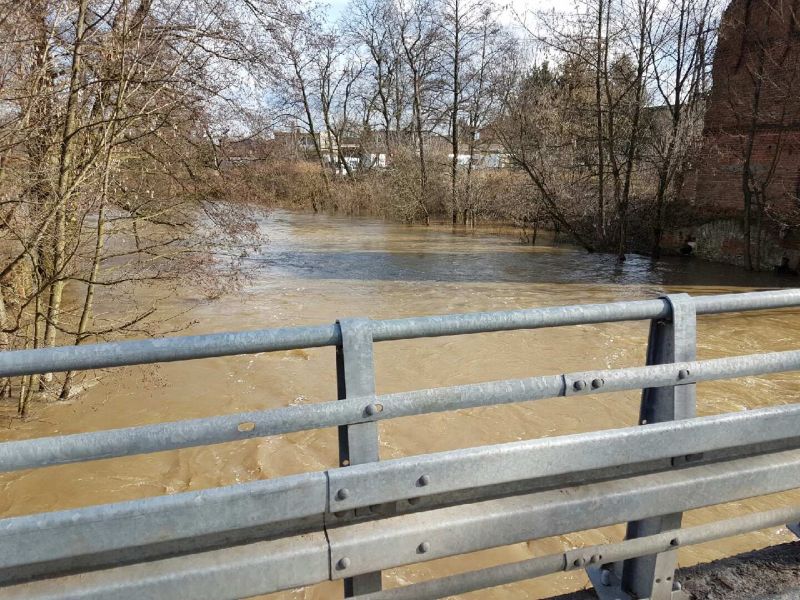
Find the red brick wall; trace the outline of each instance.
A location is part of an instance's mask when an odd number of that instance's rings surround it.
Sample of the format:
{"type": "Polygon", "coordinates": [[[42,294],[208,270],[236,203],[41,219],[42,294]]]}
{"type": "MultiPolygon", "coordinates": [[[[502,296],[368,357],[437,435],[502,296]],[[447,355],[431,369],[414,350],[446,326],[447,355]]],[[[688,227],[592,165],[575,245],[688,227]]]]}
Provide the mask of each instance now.
{"type": "Polygon", "coordinates": [[[718,45],[713,64],[713,84],[706,116],[704,149],[693,178],[694,192],[686,188],[697,211],[710,217],[735,217],[741,215],[743,204],[743,165],[748,152],[748,144],[752,138],[751,165],[759,184],[765,183],[768,208],[778,222],[797,218],[800,194],[800,0],[733,0],[722,18],[718,45]]]}

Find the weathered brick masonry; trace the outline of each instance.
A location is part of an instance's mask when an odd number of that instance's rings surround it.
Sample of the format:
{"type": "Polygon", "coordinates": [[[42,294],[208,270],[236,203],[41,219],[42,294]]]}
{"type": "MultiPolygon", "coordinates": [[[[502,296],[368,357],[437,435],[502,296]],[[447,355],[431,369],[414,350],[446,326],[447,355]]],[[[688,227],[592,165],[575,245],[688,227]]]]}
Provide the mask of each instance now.
{"type": "Polygon", "coordinates": [[[743,175],[749,157],[752,176],[748,185],[763,193],[765,242],[762,265],[775,264],[785,252],[795,261],[800,259],[800,235],[796,231],[800,218],[800,0],[733,0],[722,18],[718,45],[713,64],[713,85],[705,121],[705,144],[695,172],[688,178],[685,189],[688,211],[707,224],[694,230],[696,234],[707,239],[698,239],[698,250],[709,257],[740,263],[744,249],[741,224],[744,211],[743,175]],[[719,221],[727,219],[731,222],[723,226],[719,221]]]}

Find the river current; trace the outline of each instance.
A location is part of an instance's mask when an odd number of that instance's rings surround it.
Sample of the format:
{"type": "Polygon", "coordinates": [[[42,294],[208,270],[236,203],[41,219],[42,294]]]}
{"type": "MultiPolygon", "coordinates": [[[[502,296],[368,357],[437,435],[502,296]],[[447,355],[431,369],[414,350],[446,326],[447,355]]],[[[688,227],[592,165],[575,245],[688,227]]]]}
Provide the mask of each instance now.
{"type": "MultiPolygon", "coordinates": [[[[412,227],[375,220],[276,212],[263,220],[268,243],[247,262],[250,280],[244,290],[195,307],[187,317],[195,322],[184,334],[327,323],[346,316],[385,318],[652,298],[665,293],[717,294],[797,285],[794,281],[683,257],[656,262],[634,255],[621,265],[611,257],[562,246],[524,246],[509,232],[452,230],[446,227],[412,227]]],[[[327,348],[127,368],[109,372],[75,402],[36,406],[27,422],[11,421],[0,435],[5,440],[90,431],[330,400],[336,397],[334,350],[327,348]]],[[[16,473],[0,477],[0,514],[12,516],[206,488],[337,466],[336,431],[320,431],[16,473]]],[[[643,322],[484,334],[375,344],[377,392],[382,393],[582,370],[642,365],[649,325],[643,322]]],[[[422,453],[633,425],[638,417],[639,393],[629,392],[482,408],[381,422],[381,457],[385,459],[422,453]]],[[[700,359],[767,351],[797,349],[800,338],[800,311],[786,310],[699,318],[698,353],[700,359]]],[[[576,546],[621,539],[623,525],[542,540],[386,571],[383,584],[387,587],[544,554],[576,546]]],[[[698,414],[705,415],[794,402],[800,389],[800,375],[792,373],[698,385],[698,414]]],[[[680,565],[710,560],[793,538],[783,527],[680,550],[680,565]]],[[[585,587],[588,581],[579,571],[478,592],[462,598],[541,598],[585,587]]],[[[686,513],[685,525],[798,502],[798,494],[780,494],[686,513]]],[[[340,583],[328,583],[269,596],[288,599],[323,599],[340,597],[340,583]]],[[[169,300],[172,309],[194,306],[197,299],[190,290],[169,300]]]]}

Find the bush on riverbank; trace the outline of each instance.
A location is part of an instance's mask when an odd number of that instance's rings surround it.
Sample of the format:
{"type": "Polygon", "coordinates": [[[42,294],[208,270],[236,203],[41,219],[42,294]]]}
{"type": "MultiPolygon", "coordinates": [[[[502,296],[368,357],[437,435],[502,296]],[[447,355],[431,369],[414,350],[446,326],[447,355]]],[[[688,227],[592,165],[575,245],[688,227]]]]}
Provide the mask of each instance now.
{"type": "MultiPolygon", "coordinates": [[[[256,190],[255,195],[247,196],[235,191],[226,195],[232,200],[247,198],[276,207],[294,210],[377,216],[404,223],[450,222],[473,227],[481,223],[507,223],[519,228],[523,239],[533,243],[539,230],[561,231],[560,224],[552,218],[537,200],[537,193],[524,173],[514,169],[485,169],[473,171],[468,178],[462,175],[457,191],[457,210],[453,215],[447,156],[434,156],[427,164],[426,191],[424,197],[419,188],[419,169],[417,159],[410,153],[399,153],[391,168],[367,170],[352,178],[340,175],[309,160],[270,159],[260,163],[233,168],[236,174],[228,178],[247,182],[246,190],[256,190]]],[[[587,200],[577,196],[563,207],[564,214],[583,231],[592,228],[591,214],[586,209],[587,200]]]]}
{"type": "MultiPolygon", "coordinates": [[[[410,153],[399,153],[391,168],[365,171],[354,177],[342,176],[311,161],[300,160],[270,159],[255,165],[234,167],[230,180],[246,182],[247,195],[229,189],[226,196],[233,200],[250,199],[281,208],[319,212],[336,212],[348,215],[373,215],[407,223],[424,223],[429,220],[452,220],[452,216],[447,166],[440,155],[427,162],[427,179],[424,197],[419,187],[418,162],[410,153]]],[[[458,190],[458,210],[455,215],[459,224],[474,225],[481,222],[507,222],[529,227],[535,222],[544,223],[548,220],[535,201],[535,194],[524,174],[517,171],[495,169],[474,171],[466,184],[462,182],[458,190]]]]}

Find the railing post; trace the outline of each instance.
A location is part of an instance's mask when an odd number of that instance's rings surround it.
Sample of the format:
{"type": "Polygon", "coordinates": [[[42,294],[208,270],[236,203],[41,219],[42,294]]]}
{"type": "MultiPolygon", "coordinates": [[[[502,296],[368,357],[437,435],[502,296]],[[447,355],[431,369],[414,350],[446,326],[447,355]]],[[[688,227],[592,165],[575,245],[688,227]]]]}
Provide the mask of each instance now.
{"type": "MultiPolygon", "coordinates": [[[[375,393],[372,328],[369,319],[344,319],[337,321],[341,334],[341,343],[336,349],[337,383],[338,399],[371,395],[375,393]]],[[[339,455],[339,466],[346,466],[379,461],[379,443],[377,422],[366,422],[338,427],[339,455]]],[[[382,590],[381,572],[379,571],[344,579],[345,598],[382,590]]]]}
{"type": "MultiPolygon", "coordinates": [[[[662,600],[675,600],[686,597],[674,581],[674,574],[677,564],[677,549],[652,555],[627,560],[613,572],[594,571],[590,575],[599,597],[662,600]]],[[[696,360],[696,313],[693,300],[687,293],[664,296],[671,306],[671,315],[669,319],[651,321],[646,360],[646,365],[654,365],[696,360]]],[[[642,393],[639,424],[643,425],[667,421],[692,418],[696,416],[696,391],[694,383],[669,387],[645,388],[642,393]]],[[[655,534],[681,527],[682,513],[673,513],[631,522],[627,525],[626,540],[655,534]]],[[[680,464],[693,459],[682,454],[680,448],[676,448],[673,464],[680,464]]]]}

